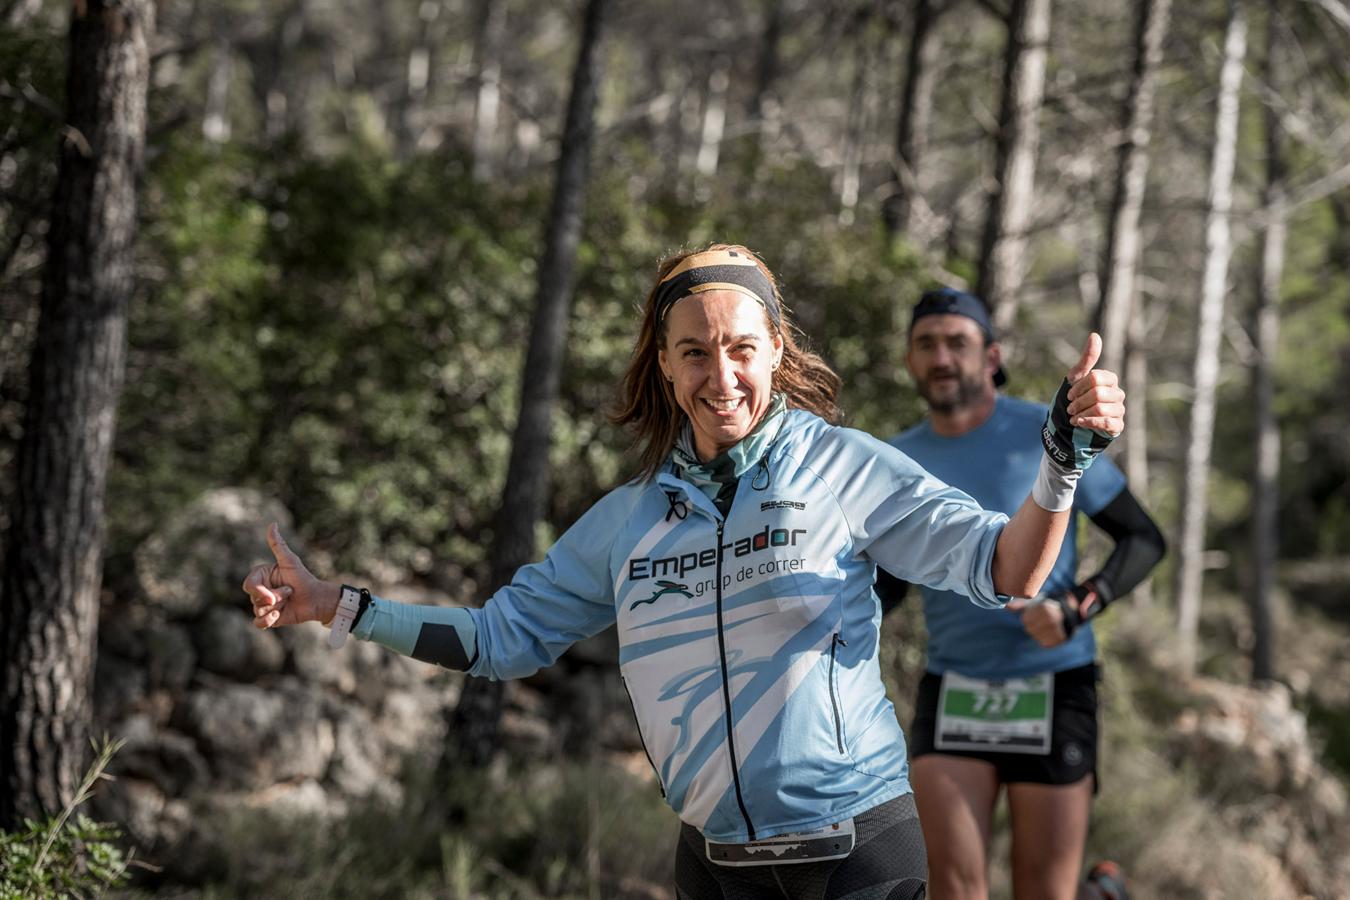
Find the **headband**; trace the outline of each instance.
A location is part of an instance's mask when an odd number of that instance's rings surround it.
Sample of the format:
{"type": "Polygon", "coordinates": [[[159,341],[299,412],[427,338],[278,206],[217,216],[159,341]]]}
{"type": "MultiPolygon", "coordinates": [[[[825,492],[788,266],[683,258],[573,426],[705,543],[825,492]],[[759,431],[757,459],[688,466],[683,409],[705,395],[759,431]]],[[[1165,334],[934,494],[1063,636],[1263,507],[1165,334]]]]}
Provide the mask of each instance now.
{"type": "Polygon", "coordinates": [[[724,249],[706,251],[689,256],[673,269],[658,285],[654,300],[656,324],[659,328],[671,308],[680,300],[690,295],[717,290],[735,291],[753,299],[764,308],[775,328],[781,327],[781,311],[771,282],[754,259],[746,254],[724,249]]]}

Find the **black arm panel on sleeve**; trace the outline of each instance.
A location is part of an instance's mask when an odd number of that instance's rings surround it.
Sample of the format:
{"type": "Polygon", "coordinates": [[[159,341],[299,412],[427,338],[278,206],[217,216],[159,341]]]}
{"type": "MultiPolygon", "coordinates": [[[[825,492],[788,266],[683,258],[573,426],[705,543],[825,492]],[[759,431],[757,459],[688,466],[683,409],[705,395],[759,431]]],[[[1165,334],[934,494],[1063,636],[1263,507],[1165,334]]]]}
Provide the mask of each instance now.
{"type": "Polygon", "coordinates": [[[1099,573],[1090,578],[1104,606],[1141,583],[1166,553],[1166,543],[1156,524],[1128,489],[1124,487],[1118,495],[1090,519],[1117,543],[1099,573]]]}
{"type": "Polygon", "coordinates": [[[879,566],[874,589],[880,600],[883,618],[905,600],[910,587],[910,583],[896,577],[879,566]]]}

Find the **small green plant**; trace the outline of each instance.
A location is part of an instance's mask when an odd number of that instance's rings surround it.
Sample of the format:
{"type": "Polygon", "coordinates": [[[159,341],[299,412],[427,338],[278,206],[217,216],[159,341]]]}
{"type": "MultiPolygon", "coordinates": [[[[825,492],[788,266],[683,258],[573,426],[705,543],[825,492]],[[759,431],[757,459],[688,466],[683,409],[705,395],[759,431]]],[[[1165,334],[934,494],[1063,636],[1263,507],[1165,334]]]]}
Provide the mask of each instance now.
{"type": "Polygon", "coordinates": [[[22,827],[12,832],[0,831],[0,900],[36,898],[97,896],[105,890],[125,884],[130,859],[117,844],[123,835],[116,825],[95,822],[83,814],[75,814],[75,809],[91,797],[96,782],[107,777],[103,772],[123,742],[104,739],[101,744],[95,744],[96,759],[85,775],[75,796],[60,814],[41,823],[26,818],[22,827]]]}

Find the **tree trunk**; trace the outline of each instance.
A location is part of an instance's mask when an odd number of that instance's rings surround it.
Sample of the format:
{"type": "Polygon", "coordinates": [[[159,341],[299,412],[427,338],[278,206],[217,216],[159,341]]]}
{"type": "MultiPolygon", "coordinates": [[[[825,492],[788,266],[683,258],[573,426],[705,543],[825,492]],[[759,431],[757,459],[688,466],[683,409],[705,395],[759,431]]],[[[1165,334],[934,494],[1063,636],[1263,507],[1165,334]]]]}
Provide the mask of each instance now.
{"type": "Polygon", "coordinates": [[[1208,216],[1193,378],[1194,393],[1184,471],[1176,590],[1182,669],[1193,673],[1196,661],[1196,638],[1203,583],[1203,558],[1207,505],[1207,487],[1211,456],[1222,327],[1228,267],[1231,254],[1230,215],[1236,149],[1240,91],[1247,29],[1243,0],[1230,0],[1219,92],[1208,199],[1208,216]]]}
{"type": "Polygon", "coordinates": [[[845,131],[839,187],[840,193],[840,207],[839,220],[841,224],[849,225],[853,223],[860,189],[862,162],[865,144],[870,124],[870,112],[868,72],[872,67],[873,61],[866,45],[864,40],[857,53],[849,97],[848,117],[845,131]]]}
{"type": "Polygon", "coordinates": [[[730,84],[730,60],[720,56],[714,63],[708,77],[705,105],[703,111],[699,150],[695,162],[695,170],[702,179],[709,179],[716,175],[725,128],[727,94],[730,84]]]}
{"type": "Polygon", "coordinates": [[[763,0],[765,22],[757,59],[754,85],[746,107],[747,120],[754,131],[753,157],[757,165],[764,138],[771,135],[778,116],[778,105],[773,90],[779,74],[781,42],[784,22],[784,5],[787,0],[763,0]]]}
{"type": "Polygon", "coordinates": [[[894,173],[889,195],[883,205],[882,213],[887,233],[893,243],[902,233],[912,242],[926,244],[934,235],[922,236],[915,217],[920,195],[919,172],[927,146],[941,43],[936,26],[942,10],[937,0],[915,0],[912,28],[906,61],[905,78],[897,131],[894,173]]]}
{"type": "MultiPolygon", "coordinates": [[[[1137,312],[1130,321],[1127,348],[1123,375],[1128,399],[1129,422],[1126,433],[1128,438],[1124,445],[1125,470],[1128,483],[1134,486],[1135,492],[1145,499],[1150,481],[1148,451],[1148,390],[1149,384],[1146,304],[1141,297],[1136,304],[1137,312]]],[[[1151,572],[1131,593],[1133,602],[1140,606],[1151,606],[1153,602],[1153,575],[1151,572]]]]}
{"type": "Polygon", "coordinates": [[[1267,215],[1254,314],[1254,341],[1256,350],[1251,373],[1256,439],[1251,530],[1253,575],[1250,600],[1254,635],[1252,680],[1265,681],[1275,679],[1274,636],[1271,608],[1279,545],[1278,512],[1280,453],[1280,436],[1274,408],[1274,368],[1278,345],[1280,292],[1287,233],[1288,205],[1280,112],[1271,105],[1281,96],[1280,69],[1275,58],[1278,51],[1277,27],[1280,20],[1277,3],[1268,10],[1264,73],[1267,87],[1274,97],[1263,109],[1267,157],[1267,182],[1263,198],[1267,215]]]}
{"type": "Polygon", "coordinates": [[[1039,131],[1038,122],[1043,96],[1051,10],[1051,0],[1012,0],[999,126],[996,142],[996,182],[988,202],[976,290],[994,312],[995,331],[1006,336],[1015,320],[1020,288],[1026,269],[1027,230],[1030,222],[1039,131]]]}
{"type": "Polygon", "coordinates": [[[0,587],[0,670],[3,700],[0,704],[0,827],[9,828],[22,817],[54,813],[71,800],[86,761],[101,575],[104,489],[115,427],[115,412],[125,370],[126,309],[133,287],[133,255],[137,210],[136,183],[143,158],[149,66],[148,43],[154,28],[154,5],[146,0],[76,3],[71,23],[67,95],[67,138],[62,142],[43,281],[40,320],[29,371],[30,387],[18,457],[18,485],[0,587]]]}
{"type": "MultiPolygon", "coordinates": [[[[580,240],[601,64],[599,49],[600,30],[609,0],[588,0],[568,107],[537,290],[530,340],[521,380],[521,403],[502,500],[495,522],[489,587],[492,591],[509,582],[516,570],[536,558],[535,528],[544,511],[549,482],[549,458],[552,413],[558,397],[574,277],[576,251],[580,240]]],[[[452,721],[451,739],[458,742],[459,759],[474,764],[485,764],[494,750],[502,706],[502,683],[473,678],[467,683],[452,721]]]]}
{"type": "Polygon", "coordinates": [[[230,140],[232,131],[229,110],[229,94],[233,71],[233,51],[228,40],[222,38],[217,40],[212,52],[211,72],[208,81],[202,129],[203,138],[214,143],[224,143],[230,140]]]}
{"type": "Polygon", "coordinates": [[[479,0],[474,45],[476,87],[472,139],[473,177],[480,181],[488,180],[495,170],[499,153],[497,134],[500,103],[501,66],[500,59],[502,42],[505,36],[506,4],[503,0],[479,0]]]}
{"type": "Polygon", "coordinates": [[[1096,327],[1103,339],[1102,368],[1117,369],[1123,361],[1135,291],[1134,281],[1139,255],[1139,222],[1147,181],[1156,74],[1162,60],[1162,47],[1170,13],[1171,0],[1139,0],[1135,39],[1134,67],[1121,119],[1121,140],[1101,275],[1102,292],[1096,314],[1096,327]]]}

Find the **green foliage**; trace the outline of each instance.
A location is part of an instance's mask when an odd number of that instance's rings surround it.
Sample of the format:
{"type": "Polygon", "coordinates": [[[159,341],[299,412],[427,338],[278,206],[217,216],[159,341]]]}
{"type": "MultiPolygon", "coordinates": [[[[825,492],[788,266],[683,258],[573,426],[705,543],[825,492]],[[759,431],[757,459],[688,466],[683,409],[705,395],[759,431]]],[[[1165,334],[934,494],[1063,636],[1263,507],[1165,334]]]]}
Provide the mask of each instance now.
{"type": "Polygon", "coordinates": [[[372,801],[333,821],[258,810],[229,816],[202,869],[208,874],[204,896],[219,898],[266,895],[380,898],[424,897],[561,898],[625,895],[628,883],[666,884],[678,823],[649,779],[638,779],[612,764],[596,760],[541,764],[499,772],[459,771],[447,795],[430,790],[428,773],[412,773],[405,785],[408,802],[400,807],[372,801]],[[257,835],[278,836],[260,850],[257,835]]]}
{"type": "Polygon", "coordinates": [[[78,897],[98,894],[126,883],[129,858],[118,845],[123,835],[116,825],[96,822],[74,810],[92,796],[92,788],[121,744],[105,740],[101,747],[96,746],[97,758],[86,774],[74,798],[59,815],[42,822],[25,819],[23,826],[15,832],[0,831],[0,899],[78,897]]]}
{"type": "MultiPolygon", "coordinates": [[[[548,172],[513,185],[477,183],[454,151],[397,160],[381,143],[353,140],[337,155],[316,155],[297,142],[265,151],[240,144],[208,147],[183,135],[162,154],[148,176],[142,254],[154,278],[132,309],[130,364],[110,489],[110,570],[129,573],[130,553],[165,514],[213,485],[252,485],[282,498],[316,542],[335,551],[340,565],[365,571],[375,560],[426,576],[439,560],[471,572],[483,562],[510,447],[522,357],[536,287],[535,268],[549,197],[548,172]]],[[[636,329],[638,308],[661,256],[679,247],[721,240],[743,241],[764,254],[816,349],[840,371],[850,423],[892,434],[918,417],[916,400],[896,401],[895,383],[902,379],[902,311],[922,284],[915,260],[890,253],[875,219],[847,227],[819,211],[833,204],[828,174],[809,162],[766,168],[763,182],[748,199],[726,186],[701,203],[659,190],[652,201],[634,203],[632,171],[600,165],[591,185],[552,457],[556,471],[545,536],[565,527],[604,492],[632,473],[625,436],[607,422],[636,329]]]]}
{"type": "Polygon", "coordinates": [[[117,843],[122,835],[118,826],[97,823],[81,813],[60,825],[54,820],[43,823],[25,820],[23,828],[15,832],[0,832],[0,898],[57,897],[84,896],[122,885],[126,880],[126,858],[117,843]]]}

